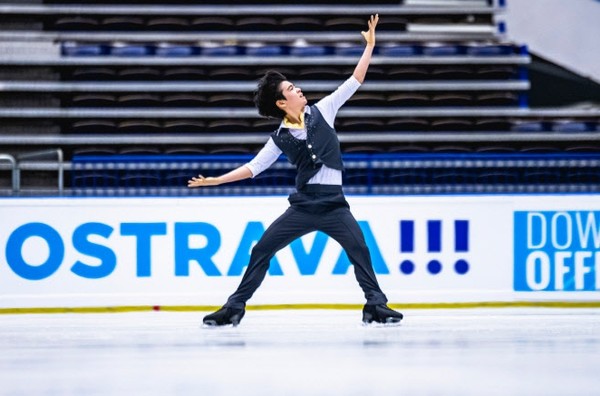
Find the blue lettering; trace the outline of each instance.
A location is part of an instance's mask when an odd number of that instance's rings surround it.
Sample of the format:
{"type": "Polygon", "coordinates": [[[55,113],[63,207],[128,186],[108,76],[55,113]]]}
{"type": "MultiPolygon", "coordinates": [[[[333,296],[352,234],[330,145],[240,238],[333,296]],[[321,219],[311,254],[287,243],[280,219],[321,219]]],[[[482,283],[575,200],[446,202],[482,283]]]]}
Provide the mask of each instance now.
{"type": "Polygon", "coordinates": [[[14,273],[25,279],[32,280],[40,280],[51,276],[60,266],[63,260],[65,248],[62,240],[58,232],[48,225],[41,223],[28,223],[21,226],[14,231],[7,240],[6,249],[6,253],[7,263],[14,273]],[[35,236],[40,237],[45,240],[49,248],[49,255],[46,261],[40,265],[30,265],[23,259],[22,252],[23,245],[27,239],[35,236]]]}
{"type": "Polygon", "coordinates": [[[600,255],[597,249],[600,244],[600,212],[596,211],[583,212],[565,211],[515,211],[514,216],[514,273],[513,286],[516,291],[600,291],[600,255]]]}
{"type": "Polygon", "coordinates": [[[294,257],[299,269],[300,275],[314,275],[316,271],[328,240],[328,236],[321,232],[316,232],[316,233],[312,248],[308,253],[304,248],[301,239],[294,240],[290,245],[294,257]]]}
{"type": "MultiPolygon", "coordinates": [[[[249,262],[252,248],[255,244],[262,236],[265,230],[261,222],[248,222],[239,245],[227,274],[229,276],[239,276],[247,266],[249,262]]],[[[283,275],[283,272],[276,258],[274,256],[270,262],[269,270],[268,271],[269,275],[283,275]]]]}
{"type": "Polygon", "coordinates": [[[219,249],[221,244],[221,239],[220,234],[217,228],[211,224],[199,222],[193,223],[175,223],[175,276],[189,276],[189,261],[196,261],[208,276],[220,276],[221,274],[214,262],[212,258],[219,249]],[[206,246],[201,248],[190,248],[189,243],[189,237],[192,235],[201,235],[205,237],[207,241],[206,246]]]}
{"type": "MultiPolygon", "coordinates": [[[[369,249],[374,271],[377,274],[389,274],[389,270],[383,258],[380,250],[375,239],[368,222],[364,221],[358,221],[359,225],[364,235],[366,244],[369,249]]],[[[335,265],[332,273],[335,275],[342,275],[347,273],[348,269],[351,265],[351,263],[345,251],[342,251],[335,265]]]]}
{"type": "Polygon", "coordinates": [[[74,248],[81,253],[100,260],[100,265],[96,266],[77,260],[70,270],[75,274],[84,278],[93,279],[103,278],[109,275],[114,271],[117,262],[115,253],[108,247],[94,243],[89,240],[89,235],[98,235],[104,238],[108,238],[113,233],[113,228],[103,223],[85,223],[76,228],[73,234],[72,240],[74,248]]]}
{"type": "Polygon", "coordinates": [[[157,235],[166,235],[166,223],[123,223],[121,226],[121,235],[136,237],[136,255],[137,259],[136,270],[136,275],[139,277],[151,277],[151,237],[157,235]]]}

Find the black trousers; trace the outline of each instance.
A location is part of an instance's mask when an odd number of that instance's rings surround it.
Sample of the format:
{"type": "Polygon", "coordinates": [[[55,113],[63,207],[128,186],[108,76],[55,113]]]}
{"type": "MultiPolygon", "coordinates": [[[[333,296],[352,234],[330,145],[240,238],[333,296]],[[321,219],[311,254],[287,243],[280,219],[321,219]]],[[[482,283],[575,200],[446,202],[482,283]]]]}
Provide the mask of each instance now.
{"type": "Polygon", "coordinates": [[[281,216],[272,223],[252,250],[249,264],[237,289],[229,298],[225,306],[235,308],[243,308],[263,281],[269,267],[270,261],[275,254],[294,240],[313,231],[321,231],[330,236],[340,244],[347,254],[350,261],[353,265],[356,278],[363,291],[368,304],[382,304],[388,301],[379,286],[372,265],[369,251],[362,232],[357,222],[349,210],[349,206],[343,194],[341,186],[323,185],[307,185],[298,192],[291,194],[288,199],[291,205],[281,216]]]}

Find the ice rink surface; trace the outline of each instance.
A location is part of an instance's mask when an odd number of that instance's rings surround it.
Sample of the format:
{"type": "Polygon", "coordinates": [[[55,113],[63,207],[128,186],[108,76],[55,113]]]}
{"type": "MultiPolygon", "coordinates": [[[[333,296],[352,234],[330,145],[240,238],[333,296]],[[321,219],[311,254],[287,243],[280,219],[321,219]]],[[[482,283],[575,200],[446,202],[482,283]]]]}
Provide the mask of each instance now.
{"type": "Polygon", "coordinates": [[[249,311],[238,328],[205,329],[199,325],[206,312],[151,312],[100,314],[66,314],[0,315],[0,395],[361,395],[600,395],[600,309],[497,309],[403,310],[405,319],[400,327],[362,327],[360,311],[310,310],[249,311]]]}

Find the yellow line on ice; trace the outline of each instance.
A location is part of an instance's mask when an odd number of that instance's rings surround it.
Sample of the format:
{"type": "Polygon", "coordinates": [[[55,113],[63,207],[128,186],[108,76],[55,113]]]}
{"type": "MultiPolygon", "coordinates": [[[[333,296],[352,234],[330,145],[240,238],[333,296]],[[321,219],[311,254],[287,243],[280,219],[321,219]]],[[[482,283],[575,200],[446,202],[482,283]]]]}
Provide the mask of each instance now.
{"type": "MultiPolygon", "coordinates": [[[[494,302],[451,302],[445,303],[441,302],[435,303],[388,303],[389,307],[396,309],[459,309],[484,308],[600,308],[600,301],[512,301],[508,302],[498,301],[494,302]]],[[[199,305],[189,306],[157,306],[145,305],[143,306],[121,306],[99,307],[33,307],[11,308],[0,308],[0,314],[39,314],[72,313],[118,313],[152,311],[187,312],[202,311],[216,311],[220,306],[199,305]]],[[[251,305],[247,306],[247,310],[310,310],[314,309],[333,310],[362,310],[363,304],[321,304],[311,303],[309,304],[281,304],[251,305]]]]}

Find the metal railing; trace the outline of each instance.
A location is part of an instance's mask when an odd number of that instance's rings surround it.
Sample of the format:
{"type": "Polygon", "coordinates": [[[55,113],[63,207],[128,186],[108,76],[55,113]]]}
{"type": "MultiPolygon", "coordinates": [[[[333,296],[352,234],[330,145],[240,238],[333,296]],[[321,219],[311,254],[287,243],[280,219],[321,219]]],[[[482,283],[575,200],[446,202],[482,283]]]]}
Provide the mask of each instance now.
{"type": "Polygon", "coordinates": [[[10,164],[11,172],[11,177],[12,191],[16,193],[19,191],[20,185],[19,174],[19,170],[17,165],[17,161],[15,159],[12,155],[2,153],[0,156],[0,162],[7,162],[10,164]]]}

